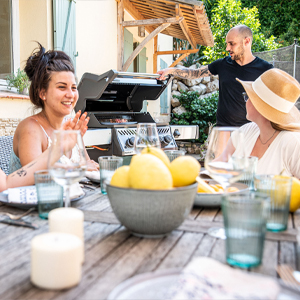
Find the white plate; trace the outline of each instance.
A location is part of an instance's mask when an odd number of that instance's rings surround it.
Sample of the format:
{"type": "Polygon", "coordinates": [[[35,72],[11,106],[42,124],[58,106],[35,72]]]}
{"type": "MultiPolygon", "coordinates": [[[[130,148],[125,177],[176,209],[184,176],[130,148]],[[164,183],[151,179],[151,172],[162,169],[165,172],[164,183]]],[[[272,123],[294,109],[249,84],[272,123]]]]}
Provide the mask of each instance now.
{"type": "MultiPolygon", "coordinates": [[[[126,280],[113,289],[106,300],[149,300],[158,300],[165,299],[165,296],[168,291],[170,287],[176,283],[180,274],[179,270],[170,269],[168,270],[159,271],[157,272],[140,274],[126,280]]],[[[279,281],[281,288],[280,293],[277,298],[279,300],[292,300],[299,299],[300,293],[286,286],[280,281],[279,281]]]]}
{"type": "MultiPolygon", "coordinates": [[[[218,207],[221,205],[221,201],[223,193],[216,194],[204,193],[197,193],[195,197],[194,205],[198,206],[207,207],[218,207]]],[[[246,184],[240,183],[233,183],[235,184],[230,185],[239,189],[238,193],[239,192],[241,191],[245,191],[249,188],[248,187],[246,184]]],[[[214,180],[210,179],[204,179],[208,181],[209,181],[210,184],[218,184],[218,182],[214,180]]],[[[238,192],[234,192],[232,193],[236,193],[238,192]]]]}
{"type": "MultiPolygon", "coordinates": [[[[8,190],[6,190],[0,193],[0,202],[1,202],[7,205],[18,208],[23,209],[28,209],[32,207],[36,207],[37,205],[37,203],[33,204],[21,203],[16,203],[8,202],[8,190]]],[[[80,200],[81,199],[85,196],[85,192],[83,190],[83,194],[81,196],[71,199],[71,202],[80,200]]],[[[24,186],[21,188],[32,188],[32,186],[24,186]]]]}

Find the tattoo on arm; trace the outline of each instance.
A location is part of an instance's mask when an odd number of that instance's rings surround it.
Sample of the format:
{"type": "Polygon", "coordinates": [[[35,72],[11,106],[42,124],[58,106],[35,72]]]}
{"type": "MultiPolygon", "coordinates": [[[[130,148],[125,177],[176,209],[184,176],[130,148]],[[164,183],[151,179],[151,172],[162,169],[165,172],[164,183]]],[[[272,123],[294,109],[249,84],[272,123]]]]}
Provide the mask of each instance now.
{"type": "Polygon", "coordinates": [[[27,175],[27,171],[23,169],[21,169],[17,171],[17,175],[20,177],[23,177],[27,175]]]}
{"type": "Polygon", "coordinates": [[[35,162],[37,161],[33,161],[31,164],[26,167],[26,169],[28,169],[37,163],[35,162]]]}
{"type": "Polygon", "coordinates": [[[194,79],[203,77],[212,75],[208,69],[208,66],[203,66],[198,69],[187,69],[189,68],[183,69],[177,69],[174,71],[174,75],[181,78],[186,79],[194,79]]]}

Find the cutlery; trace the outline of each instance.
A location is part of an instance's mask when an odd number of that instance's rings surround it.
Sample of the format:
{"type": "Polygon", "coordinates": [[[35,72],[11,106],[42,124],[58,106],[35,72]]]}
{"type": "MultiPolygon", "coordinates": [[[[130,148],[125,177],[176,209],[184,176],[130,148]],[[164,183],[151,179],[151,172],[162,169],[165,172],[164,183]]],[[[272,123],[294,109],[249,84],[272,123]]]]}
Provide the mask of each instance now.
{"type": "Polygon", "coordinates": [[[35,210],[35,207],[30,208],[29,210],[22,214],[18,215],[11,214],[6,212],[0,212],[3,214],[7,216],[12,220],[18,220],[27,215],[34,210],[35,210]]]}
{"type": "Polygon", "coordinates": [[[287,285],[298,290],[300,290],[300,283],[295,279],[294,275],[294,271],[291,266],[290,266],[286,264],[282,264],[284,265],[279,265],[277,268],[277,272],[286,285],[287,285]]]}
{"type": "Polygon", "coordinates": [[[18,226],[27,227],[34,229],[38,229],[39,227],[39,226],[30,222],[25,221],[21,220],[16,220],[8,219],[9,218],[0,220],[0,223],[4,223],[5,224],[18,226]]]}

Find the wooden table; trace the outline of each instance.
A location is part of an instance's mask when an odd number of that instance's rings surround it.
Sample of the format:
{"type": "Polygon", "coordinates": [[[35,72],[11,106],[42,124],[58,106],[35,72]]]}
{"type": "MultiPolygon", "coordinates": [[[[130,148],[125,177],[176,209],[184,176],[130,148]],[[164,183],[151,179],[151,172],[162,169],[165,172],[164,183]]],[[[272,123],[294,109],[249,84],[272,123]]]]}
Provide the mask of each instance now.
{"type": "MultiPolygon", "coordinates": [[[[39,229],[35,230],[29,228],[7,225],[0,223],[0,299],[105,299],[115,286],[136,274],[172,268],[183,269],[195,256],[208,256],[225,263],[225,245],[224,240],[214,238],[206,234],[208,228],[215,226],[223,226],[220,209],[195,207],[187,219],[180,228],[164,238],[154,239],[144,239],[133,236],[123,227],[119,223],[112,212],[107,196],[101,194],[98,188],[95,192],[90,192],[82,199],[71,205],[84,211],[85,217],[85,262],[83,266],[82,280],[79,285],[71,289],[62,291],[49,291],[36,288],[30,283],[30,241],[35,236],[48,231],[48,222],[39,218],[36,211],[23,219],[39,224],[39,229]]],[[[300,224],[300,211],[289,217],[289,230],[280,234],[268,233],[266,238],[262,265],[249,271],[265,274],[273,277],[277,277],[276,269],[277,265],[287,263],[296,269],[296,229],[300,224]]],[[[23,212],[18,209],[1,205],[0,212],[7,211],[17,214],[23,212]]]]}

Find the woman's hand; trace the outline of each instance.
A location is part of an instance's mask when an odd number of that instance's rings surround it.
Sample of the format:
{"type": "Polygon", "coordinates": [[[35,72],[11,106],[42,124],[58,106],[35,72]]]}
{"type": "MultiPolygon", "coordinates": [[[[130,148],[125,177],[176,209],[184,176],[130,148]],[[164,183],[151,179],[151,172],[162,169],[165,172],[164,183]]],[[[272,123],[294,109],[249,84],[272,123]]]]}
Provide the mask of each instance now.
{"type": "Polygon", "coordinates": [[[88,161],[87,159],[87,171],[98,171],[99,169],[99,164],[97,163],[93,160],[89,159],[88,161]]]}
{"type": "Polygon", "coordinates": [[[85,134],[88,128],[87,125],[90,119],[91,118],[87,117],[87,113],[85,111],[85,113],[81,115],[81,111],[78,111],[73,119],[70,119],[63,124],[62,126],[62,130],[80,130],[82,136],[85,134]]]}

